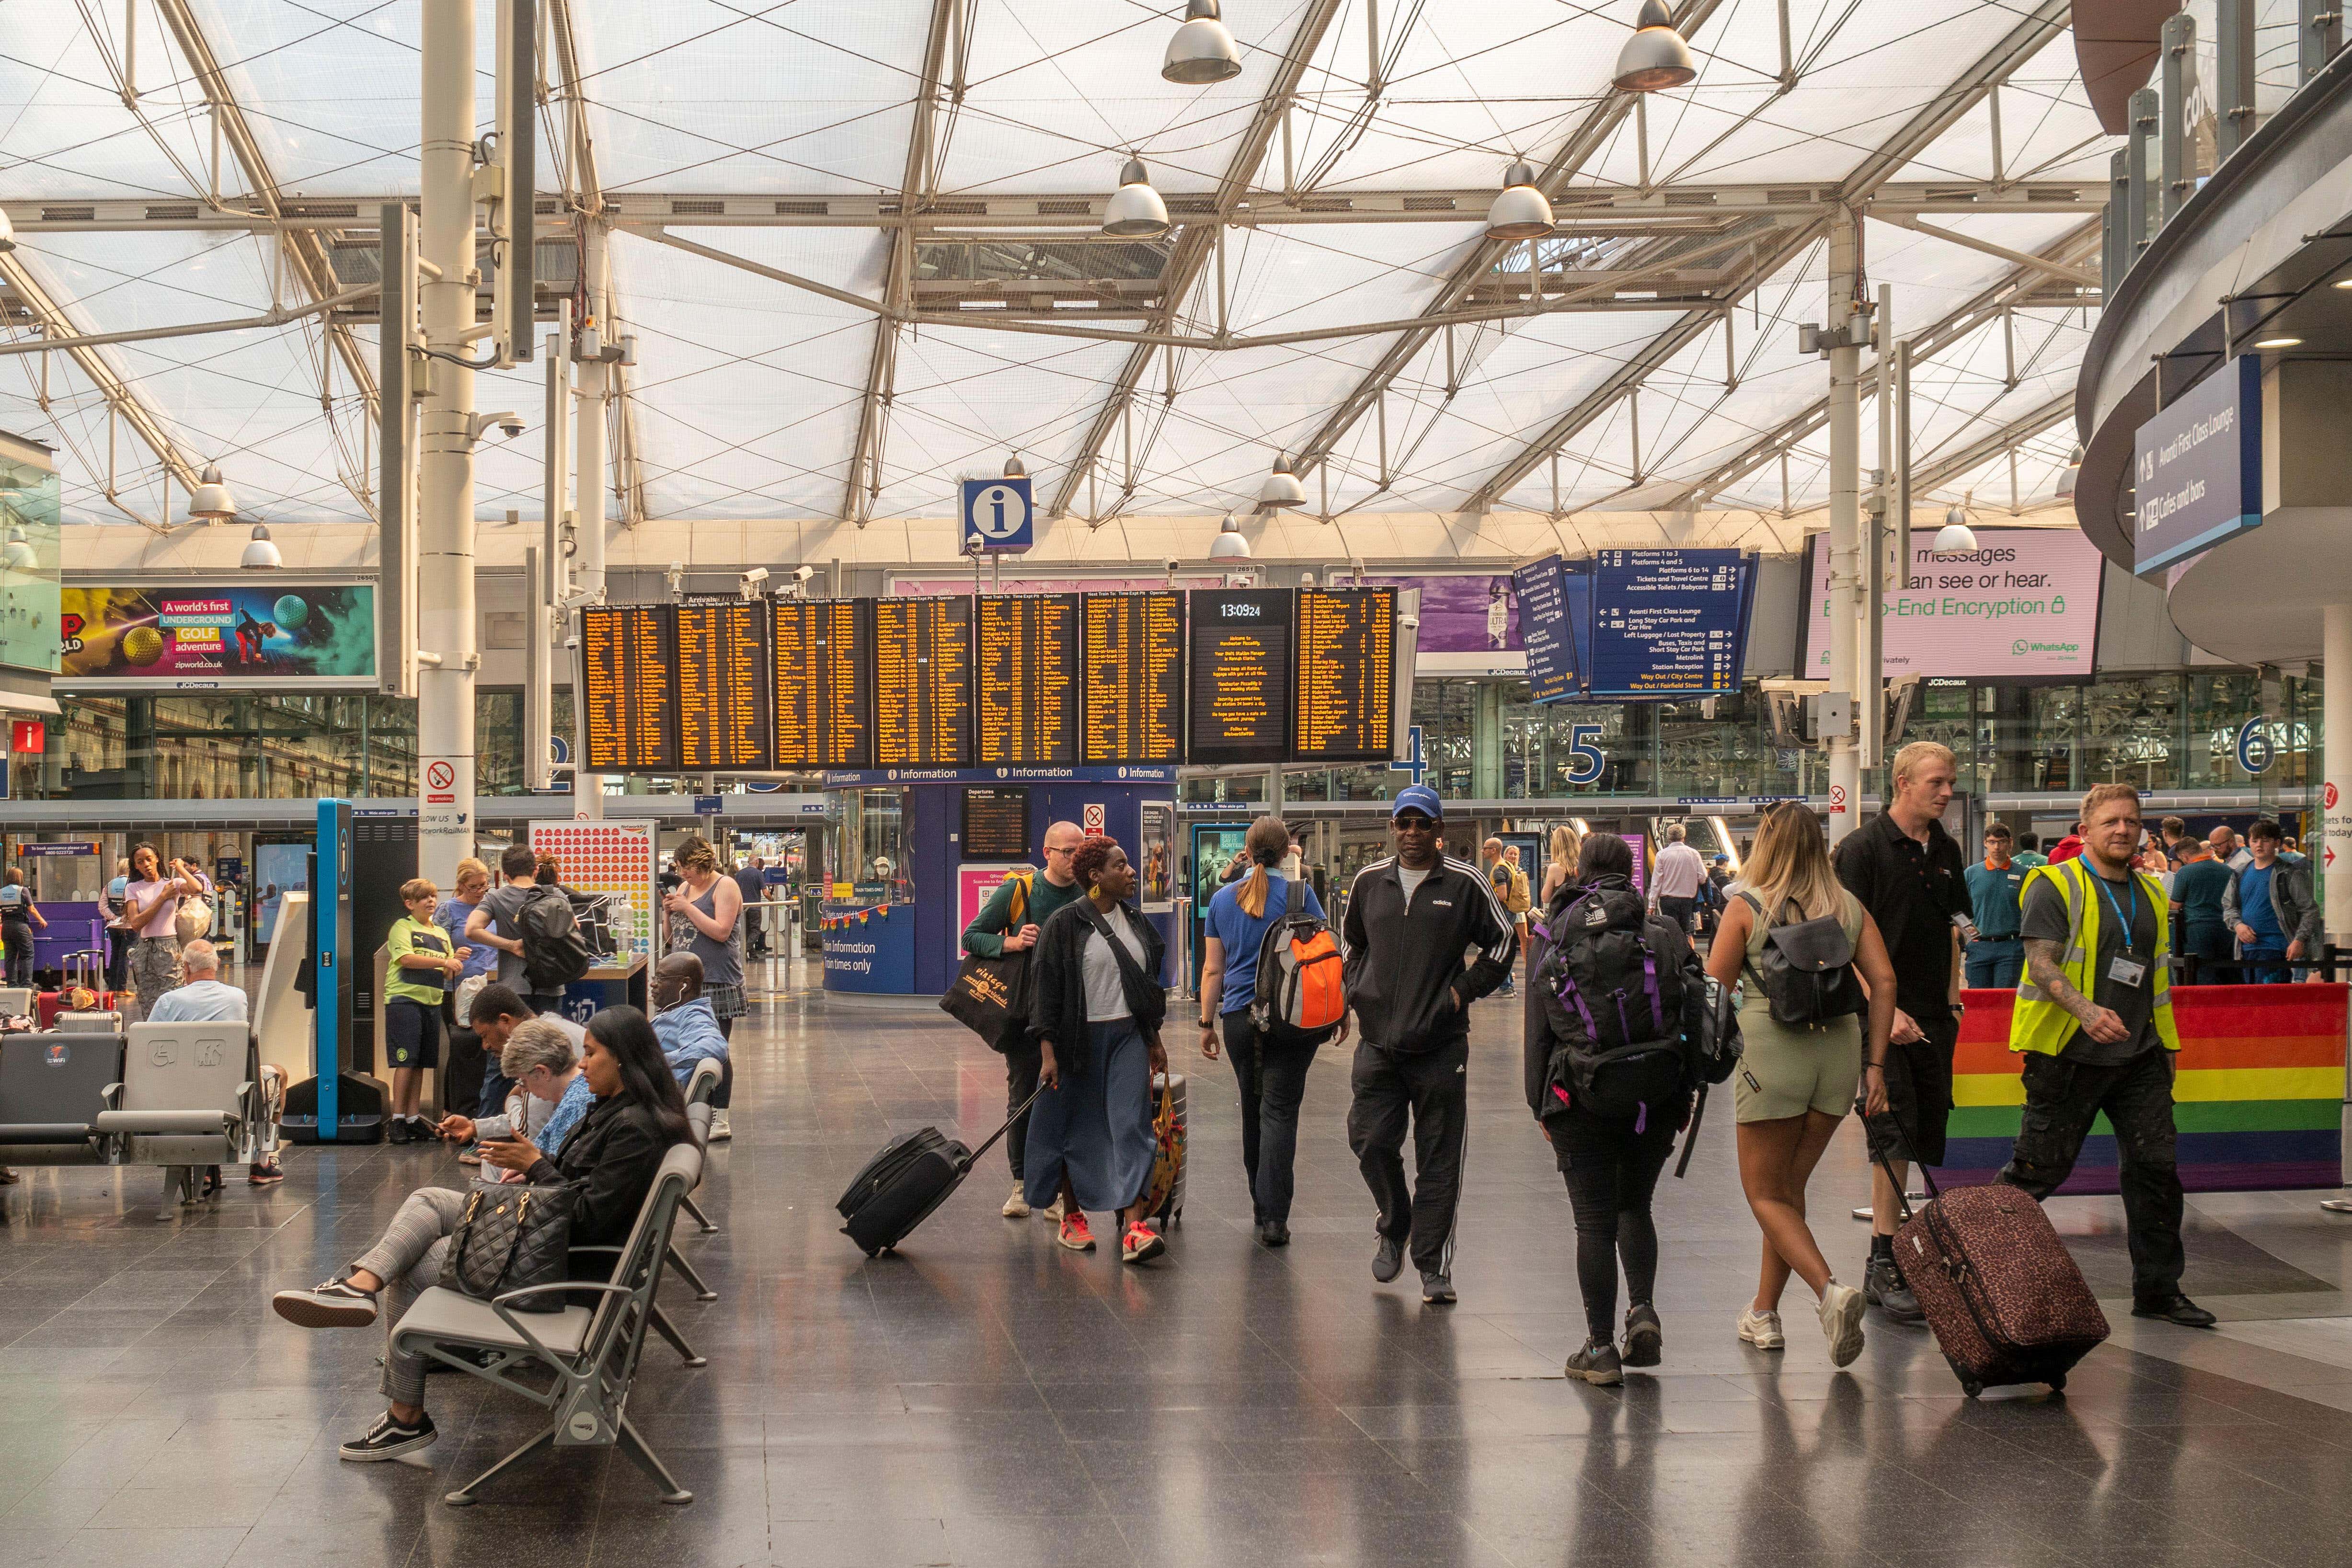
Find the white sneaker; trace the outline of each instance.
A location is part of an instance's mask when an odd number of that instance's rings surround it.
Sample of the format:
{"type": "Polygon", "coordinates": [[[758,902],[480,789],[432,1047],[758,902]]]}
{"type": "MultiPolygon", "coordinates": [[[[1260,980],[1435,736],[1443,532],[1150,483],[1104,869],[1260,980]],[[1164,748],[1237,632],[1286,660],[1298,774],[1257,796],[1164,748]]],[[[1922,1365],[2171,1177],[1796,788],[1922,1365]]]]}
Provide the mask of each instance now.
{"type": "Polygon", "coordinates": [[[732,1139],[728,1113],[724,1110],[716,1110],[713,1114],[707,1139],[710,1143],[725,1142],[732,1139]]]}
{"type": "Polygon", "coordinates": [[[1045,1218],[1058,1225],[1065,1217],[1066,1204],[1064,1197],[1057,1196],[1054,1202],[1043,1211],[1045,1218]]]}
{"type": "Polygon", "coordinates": [[[1760,1350],[1774,1351],[1785,1349],[1786,1343],[1780,1315],[1777,1311],[1758,1312],[1751,1309],[1743,1309],[1738,1322],[1738,1339],[1760,1350]]]}
{"type": "Polygon", "coordinates": [[[1016,1185],[1000,1210],[1003,1216],[1009,1218],[1027,1218],[1033,1212],[1026,1200],[1023,1187],[1016,1185]]]}
{"type": "Polygon", "coordinates": [[[1856,1359],[1864,1346],[1863,1322],[1866,1306],[1861,1291],[1831,1281],[1824,1291],[1819,1307],[1819,1318],[1829,1346],[1832,1364],[1843,1368],[1856,1359]]]}

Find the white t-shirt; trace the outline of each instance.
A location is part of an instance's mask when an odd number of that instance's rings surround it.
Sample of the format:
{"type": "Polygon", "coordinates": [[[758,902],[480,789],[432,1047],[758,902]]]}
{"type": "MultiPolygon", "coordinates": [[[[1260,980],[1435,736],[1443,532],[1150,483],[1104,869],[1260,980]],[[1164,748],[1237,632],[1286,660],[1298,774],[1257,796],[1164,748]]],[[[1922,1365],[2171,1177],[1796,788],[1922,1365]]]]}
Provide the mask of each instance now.
{"type": "Polygon", "coordinates": [[[1418,886],[1435,870],[1434,865],[1418,870],[1409,868],[1400,861],[1397,871],[1408,908],[1418,886]]]}
{"type": "MultiPolygon", "coordinates": [[[[1121,980],[1118,960],[1100,933],[1089,930],[1082,952],[1082,976],[1087,999],[1088,1023],[1130,1018],[1132,1014],[1121,980]]],[[[1139,967],[1144,959],[1143,945],[1122,910],[1105,921],[1139,967]]]]}
{"type": "Polygon", "coordinates": [[[1672,842],[1660,851],[1654,868],[1653,889],[1657,898],[1695,898],[1706,876],[1705,864],[1697,852],[1685,842],[1672,842]]]}

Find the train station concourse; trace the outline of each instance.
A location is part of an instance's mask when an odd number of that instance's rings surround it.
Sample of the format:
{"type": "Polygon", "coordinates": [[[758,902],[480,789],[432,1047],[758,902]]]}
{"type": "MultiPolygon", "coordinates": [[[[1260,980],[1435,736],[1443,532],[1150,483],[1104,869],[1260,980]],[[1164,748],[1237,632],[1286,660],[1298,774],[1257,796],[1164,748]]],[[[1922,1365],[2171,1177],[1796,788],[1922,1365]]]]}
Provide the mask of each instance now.
{"type": "Polygon", "coordinates": [[[1475,0],[796,0],[5,1],[0,24],[0,1565],[47,1568],[1097,1568],[1214,1563],[1496,1568],[2297,1568],[2352,1558],[2352,55],[2321,0],[1622,0],[1566,8],[1475,0]]]}

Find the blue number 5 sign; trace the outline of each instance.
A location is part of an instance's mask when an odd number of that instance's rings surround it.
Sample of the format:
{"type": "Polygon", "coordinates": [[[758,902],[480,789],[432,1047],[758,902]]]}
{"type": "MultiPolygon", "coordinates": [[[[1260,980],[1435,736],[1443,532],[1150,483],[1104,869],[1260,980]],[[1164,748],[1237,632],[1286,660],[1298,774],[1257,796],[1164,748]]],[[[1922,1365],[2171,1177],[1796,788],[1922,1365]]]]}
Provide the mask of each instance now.
{"type": "Polygon", "coordinates": [[[981,542],[976,549],[1021,554],[1033,547],[1034,509],[1029,477],[990,479],[967,479],[961,482],[960,512],[963,549],[972,549],[975,536],[981,542]]]}

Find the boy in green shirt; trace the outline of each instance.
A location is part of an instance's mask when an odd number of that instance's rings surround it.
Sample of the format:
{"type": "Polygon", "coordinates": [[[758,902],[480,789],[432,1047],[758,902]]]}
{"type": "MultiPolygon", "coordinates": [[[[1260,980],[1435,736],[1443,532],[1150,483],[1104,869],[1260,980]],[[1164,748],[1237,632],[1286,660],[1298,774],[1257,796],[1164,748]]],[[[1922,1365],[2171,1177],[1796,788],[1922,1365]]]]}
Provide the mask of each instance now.
{"type": "Polygon", "coordinates": [[[427,1141],[436,1134],[418,1112],[424,1070],[437,1066],[443,977],[458,975],[468,949],[452,950],[449,936],[432,920],[439,897],[437,887],[428,879],[414,878],[401,886],[401,899],[410,914],[394,923],[385,941],[390,965],[385,988],[385,1034],[392,1075],[393,1113],[386,1141],[399,1143],[427,1141]]]}

